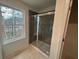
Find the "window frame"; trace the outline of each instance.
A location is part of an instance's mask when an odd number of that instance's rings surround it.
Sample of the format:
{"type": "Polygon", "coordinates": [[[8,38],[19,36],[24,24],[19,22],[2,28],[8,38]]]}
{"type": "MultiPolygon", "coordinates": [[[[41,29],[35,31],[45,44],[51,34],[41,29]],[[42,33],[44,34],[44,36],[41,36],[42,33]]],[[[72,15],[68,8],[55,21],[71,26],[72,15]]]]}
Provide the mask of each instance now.
{"type": "MultiPolygon", "coordinates": [[[[26,31],[25,31],[25,13],[23,12],[24,11],[17,8],[17,9],[6,5],[0,4],[0,6],[3,6],[12,9],[12,10],[20,11],[22,14],[23,15],[23,30],[22,31],[23,31],[23,33],[21,37],[14,38],[10,40],[11,39],[5,41],[3,40],[3,45],[5,45],[16,41],[21,40],[26,38],[26,31]]],[[[4,28],[4,36],[6,36],[6,33],[4,28]]],[[[3,26],[5,28],[5,23],[3,26]]],[[[3,39],[4,39],[4,38],[3,39]]]]}

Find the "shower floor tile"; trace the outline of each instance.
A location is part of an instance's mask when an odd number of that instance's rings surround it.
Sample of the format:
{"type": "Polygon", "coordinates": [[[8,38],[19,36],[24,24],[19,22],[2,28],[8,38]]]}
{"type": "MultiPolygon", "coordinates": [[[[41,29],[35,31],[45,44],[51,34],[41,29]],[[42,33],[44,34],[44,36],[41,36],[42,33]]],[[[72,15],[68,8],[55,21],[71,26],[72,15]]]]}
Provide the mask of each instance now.
{"type": "Polygon", "coordinates": [[[31,44],[33,45],[39,49],[47,55],[49,56],[50,52],[50,45],[47,44],[42,41],[39,40],[38,42],[36,41],[35,41],[31,44]]]}

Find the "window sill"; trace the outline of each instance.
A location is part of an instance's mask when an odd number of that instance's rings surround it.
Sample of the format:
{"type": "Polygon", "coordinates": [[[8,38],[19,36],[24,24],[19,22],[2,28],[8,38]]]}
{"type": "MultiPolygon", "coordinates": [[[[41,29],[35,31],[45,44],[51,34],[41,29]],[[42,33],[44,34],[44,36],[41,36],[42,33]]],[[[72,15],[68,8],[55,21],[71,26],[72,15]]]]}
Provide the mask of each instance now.
{"type": "Polygon", "coordinates": [[[5,41],[4,43],[3,41],[3,45],[6,45],[14,42],[20,40],[25,39],[25,36],[23,36],[18,38],[17,38],[5,41]]]}

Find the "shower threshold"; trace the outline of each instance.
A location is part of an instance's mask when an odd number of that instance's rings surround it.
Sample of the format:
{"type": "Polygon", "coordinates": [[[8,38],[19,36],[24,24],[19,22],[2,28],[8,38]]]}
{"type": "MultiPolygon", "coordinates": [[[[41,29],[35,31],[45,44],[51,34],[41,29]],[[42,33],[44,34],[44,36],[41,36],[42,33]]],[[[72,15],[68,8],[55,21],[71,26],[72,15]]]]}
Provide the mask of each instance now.
{"type": "Polygon", "coordinates": [[[50,54],[50,45],[47,44],[42,41],[38,40],[38,42],[36,41],[32,42],[32,46],[39,50],[41,51],[39,52],[41,52],[48,57],[50,54]]]}

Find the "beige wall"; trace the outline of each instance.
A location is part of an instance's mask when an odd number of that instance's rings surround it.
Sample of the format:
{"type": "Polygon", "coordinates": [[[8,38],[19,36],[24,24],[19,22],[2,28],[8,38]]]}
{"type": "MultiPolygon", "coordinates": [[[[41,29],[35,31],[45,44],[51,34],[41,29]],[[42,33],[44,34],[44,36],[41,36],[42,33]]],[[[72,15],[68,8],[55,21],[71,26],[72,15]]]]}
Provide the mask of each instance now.
{"type": "Polygon", "coordinates": [[[77,59],[78,53],[77,55],[78,51],[77,52],[78,46],[77,48],[78,44],[78,0],[74,0],[72,6],[71,13],[69,21],[69,23],[66,36],[64,45],[63,54],[62,56],[67,59],[77,59]]]}
{"type": "Polygon", "coordinates": [[[20,53],[26,49],[27,49],[28,45],[28,43],[26,42],[28,42],[26,38],[24,39],[10,43],[11,44],[7,44],[3,46],[4,56],[4,58],[8,59],[13,56],[18,54],[19,53],[20,53]]]}
{"type": "Polygon", "coordinates": [[[28,20],[29,22],[28,14],[29,16],[28,12],[29,8],[23,3],[18,0],[0,0],[0,4],[6,5],[10,7],[15,8],[20,10],[24,13],[25,25],[25,31],[26,37],[21,40],[19,40],[15,42],[5,45],[3,45],[4,51],[4,55],[7,55],[5,56],[10,55],[17,51],[21,51],[23,49],[27,48],[28,44],[29,34],[28,22],[29,24],[28,20]]]}
{"type": "Polygon", "coordinates": [[[64,47],[63,52],[63,56],[64,58],[73,59],[77,59],[77,51],[78,53],[77,48],[78,44],[77,46],[78,42],[78,24],[71,23],[73,24],[69,24],[68,27],[67,34],[65,35],[67,35],[65,39],[64,47]]]}

